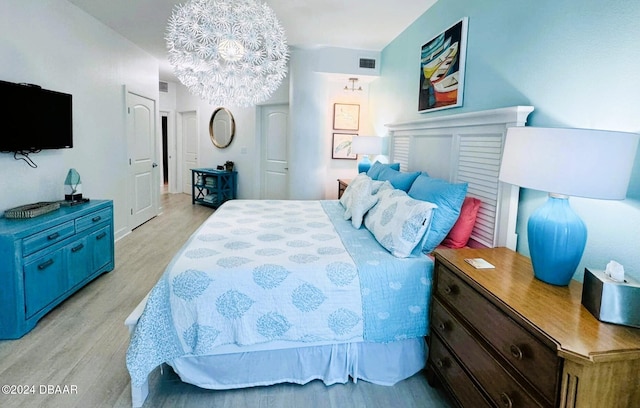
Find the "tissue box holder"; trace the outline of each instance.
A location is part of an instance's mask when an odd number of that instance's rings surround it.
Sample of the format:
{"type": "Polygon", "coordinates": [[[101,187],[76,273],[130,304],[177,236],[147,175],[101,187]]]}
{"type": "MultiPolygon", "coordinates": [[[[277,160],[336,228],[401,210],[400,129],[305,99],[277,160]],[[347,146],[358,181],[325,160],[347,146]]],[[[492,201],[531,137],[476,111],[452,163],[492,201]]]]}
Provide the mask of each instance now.
{"type": "Polygon", "coordinates": [[[582,293],[582,304],[600,321],[640,328],[640,284],[627,276],[624,282],[617,282],[608,277],[602,270],[590,270],[586,267],[585,270],[582,293]]]}

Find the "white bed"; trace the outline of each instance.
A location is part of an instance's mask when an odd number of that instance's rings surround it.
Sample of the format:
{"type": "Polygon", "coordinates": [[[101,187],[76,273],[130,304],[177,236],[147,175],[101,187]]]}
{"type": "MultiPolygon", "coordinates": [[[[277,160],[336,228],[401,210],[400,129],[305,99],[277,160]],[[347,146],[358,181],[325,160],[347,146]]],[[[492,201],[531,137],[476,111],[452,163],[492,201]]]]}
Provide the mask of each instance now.
{"type": "MultiPolygon", "coordinates": [[[[433,262],[426,256],[396,258],[383,248],[366,228],[355,229],[342,216],[345,209],[337,202],[279,202],[237,200],[223,205],[192,237],[182,250],[183,256],[173,260],[163,279],[126,320],[132,339],[127,361],[132,380],[132,406],[142,406],[148,393],[147,374],[162,362],[170,364],[183,381],[211,389],[225,389],[289,382],[302,384],[320,378],[326,385],[360,379],[383,385],[392,385],[422,370],[426,359],[425,341],[433,262]],[[202,258],[227,274],[203,274],[202,258]],[[217,304],[217,311],[211,312],[199,303],[217,304]],[[319,267],[324,271],[321,278],[308,275],[319,267]],[[275,255],[281,260],[273,264],[264,259],[275,255]],[[273,292],[274,287],[290,285],[284,292],[273,292]],[[293,234],[285,238],[275,239],[284,230],[293,234]],[[236,268],[243,264],[251,265],[246,271],[236,268]],[[247,326],[258,327],[258,331],[248,332],[247,326]],[[249,294],[247,286],[259,286],[249,294]],[[180,302],[192,304],[181,310],[180,302]],[[236,224],[228,223],[238,214],[236,224]]],[[[388,126],[392,142],[392,161],[400,163],[403,171],[427,171],[430,176],[468,185],[468,195],[480,198],[482,204],[472,236],[472,245],[515,247],[515,221],[518,191],[513,187],[500,185],[497,178],[506,127],[524,125],[532,107],[513,107],[488,111],[439,117],[388,126]]]]}

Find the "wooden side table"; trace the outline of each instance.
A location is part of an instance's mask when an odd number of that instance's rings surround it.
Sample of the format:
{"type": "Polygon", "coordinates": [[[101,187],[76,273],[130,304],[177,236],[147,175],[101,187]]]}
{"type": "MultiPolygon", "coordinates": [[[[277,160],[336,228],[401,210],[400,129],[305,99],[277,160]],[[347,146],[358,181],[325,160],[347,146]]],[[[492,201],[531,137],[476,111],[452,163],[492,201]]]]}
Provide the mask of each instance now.
{"type": "Polygon", "coordinates": [[[338,183],[338,199],[340,199],[342,195],[348,186],[352,179],[337,179],[338,183]]]}
{"type": "Polygon", "coordinates": [[[534,278],[530,259],[505,248],[487,249],[435,250],[434,286],[432,301],[428,369],[429,377],[438,376],[461,406],[542,406],[567,408],[584,407],[640,407],[640,329],[599,322],[581,303],[582,284],[574,280],[566,287],[551,286],[534,278]],[[489,269],[477,269],[465,262],[466,258],[482,258],[496,267],[489,269]]]}

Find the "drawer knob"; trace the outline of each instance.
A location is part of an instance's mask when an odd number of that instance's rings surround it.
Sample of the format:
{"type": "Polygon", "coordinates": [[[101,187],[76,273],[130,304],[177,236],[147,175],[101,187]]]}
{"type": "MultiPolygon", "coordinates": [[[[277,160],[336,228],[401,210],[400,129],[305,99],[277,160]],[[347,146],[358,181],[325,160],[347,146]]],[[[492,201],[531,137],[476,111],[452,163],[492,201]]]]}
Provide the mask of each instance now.
{"type": "Polygon", "coordinates": [[[440,359],[436,360],[435,365],[440,369],[446,368],[450,366],[448,359],[444,358],[446,359],[440,359]]]}
{"type": "Polygon", "coordinates": [[[80,243],[82,244],[77,245],[77,246],[72,248],[71,251],[74,252],[74,253],[79,251],[83,249],[84,248],[84,244],[80,243]]]}
{"type": "Polygon", "coordinates": [[[500,396],[500,402],[501,402],[503,407],[508,408],[512,408],[513,404],[511,398],[505,393],[501,393],[500,396]]]}
{"type": "Polygon", "coordinates": [[[443,332],[447,330],[449,325],[445,322],[440,322],[437,327],[438,327],[439,330],[443,332]]]}
{"type": "Polygon", "coordinates": [[[510,348],[510,352],[513,357],[518,360],[522,360],[523,356],[523,353],[521,349],[516,345],[511,345],[510,348]]]}
{"type": "Polygon", "coordinates": [[[43,270],[50,266],[54,263],[54,261],[51,257],[50,259],[38,265],[38,269],[41,270],[43,270]]]}
{"type": "Polygon", "coordinates": [[[447,295],[449,295],[457,293],[457,287],[454,285],[449,285],[444,288],[444,293],[447,295]]]}

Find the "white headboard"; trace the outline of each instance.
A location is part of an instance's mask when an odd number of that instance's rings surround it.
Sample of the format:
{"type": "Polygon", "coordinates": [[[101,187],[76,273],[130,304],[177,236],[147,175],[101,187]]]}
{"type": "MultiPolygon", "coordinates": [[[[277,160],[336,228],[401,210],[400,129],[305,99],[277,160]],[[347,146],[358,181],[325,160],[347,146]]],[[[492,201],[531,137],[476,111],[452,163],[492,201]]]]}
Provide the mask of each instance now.
{"type": "Polygon", "coordinates": [[[517,212],[519,188],[498,182],[498,177],[507,127],[525,125],[529,114],[535,109],[531,106],[516,106],[513,107],[427,118],[416,121],[388,124],[389,135],[391,139],[390,157],[392,162],[400,162],[402,171],[426,171],[430,176],[447,180],[451,182],[468,182],[468,195],[480,199],[482,203],[471,239],[470,245],[486,246],[490,247],[505,246],[515,250],[517,239],[515,231],[517,212]]]}

